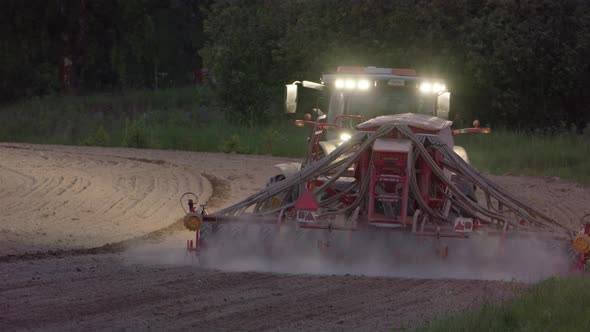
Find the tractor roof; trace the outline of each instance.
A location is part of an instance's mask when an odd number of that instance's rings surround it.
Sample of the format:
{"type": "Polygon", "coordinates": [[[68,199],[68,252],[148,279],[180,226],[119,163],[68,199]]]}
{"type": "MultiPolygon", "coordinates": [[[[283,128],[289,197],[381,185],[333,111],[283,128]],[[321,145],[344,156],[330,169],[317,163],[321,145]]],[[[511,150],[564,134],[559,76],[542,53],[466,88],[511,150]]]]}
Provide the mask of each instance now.
{"type": "Polygon", "coordinates": [[[361,76],[370,77],[373,79],[381,80],[392,79],[398,79],[408,81],[418,81],[424,78],[422,78],[417,76],[415,69],[401,68],[382,68],[370,66],[365,67],[359,66],[338,66],[336,72],[337,73],[324,74],[321,80],[325,83],[329,83],[336,78],[344,76],[361,76]]]}
{"type": "Polygon", "coordinates": [[[386,75],[407,76],[416,76],[416,69],[398,68],[379,68],[371,66],[366,67],[354,66],[339,66],[336,71],[337,73],[356,74],[382,74],[386,75]]]}
{"type": "Polygon", "coordinates": [[[416,75],[416,70],[404,68],[381,68],[369,66],[368,67],[344,66],[339,66],[335,73],[324,74],[321,79],[322,83],[332,85],[342,79],[384,81],[388,81],[387,85],[397,87],[418,87],[421,83],[432,84],[437,84],[446,90],[446,86],[443,80],[435,78],[420,77],[416,75]]]}

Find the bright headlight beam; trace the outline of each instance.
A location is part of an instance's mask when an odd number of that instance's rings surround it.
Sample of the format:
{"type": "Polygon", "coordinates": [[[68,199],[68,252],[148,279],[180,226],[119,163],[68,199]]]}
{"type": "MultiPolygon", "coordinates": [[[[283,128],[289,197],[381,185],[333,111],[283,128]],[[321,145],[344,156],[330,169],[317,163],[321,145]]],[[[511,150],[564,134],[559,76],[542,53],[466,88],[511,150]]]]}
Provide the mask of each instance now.
{"type": "Polygon", "coordinates": [[[436,93],[442,92],[441,91],[441,84],[437,83],[434,83],[432,87],[432,91],[436,93]]]}
{"type": "Polygon", "coordinates": [[[362,90],[366,90],[369,89],[370,84],[368,80],[359,80],[357,84],[358,89],[362,90]]]}
{"type": "Polygon", "coordinates": [[[367,90],[371,87],[371,82],[369,80],[365,79],[361,79],[359,80],[342,78],[340,79],[335,79],[334,84],[335,88],[340,89],[355,90],[353,89],[363,90],[367,90]]]}
{"type": "Polygon", "coordinates": [[[420,90],[425,93],[433,92],[432,91],[432,87],[431,83],[427,82],[422,82],[420,86],[420,90]]]}
{"type": "Polygon", "coordinates": [[[356,82],[353,80],[350,79],[345,81],[345,88],[348,89],[354,89],[356,85],[356,82]]]}
{"type": "Polygon", "coordinates": [[[443,93],[446,91],[446,87],[443,83],[437,82],[422,82],[419,86],[420,91],[424,93],[437,93],[435,94],[443,93]]]}
{"type": "Polygon", "coordinates": [[[340,138],[340,139],[344,142],[348,141],[351,137],[352,136],[348,133],[344,132],[345,133],[341,133],[340,138]]]}

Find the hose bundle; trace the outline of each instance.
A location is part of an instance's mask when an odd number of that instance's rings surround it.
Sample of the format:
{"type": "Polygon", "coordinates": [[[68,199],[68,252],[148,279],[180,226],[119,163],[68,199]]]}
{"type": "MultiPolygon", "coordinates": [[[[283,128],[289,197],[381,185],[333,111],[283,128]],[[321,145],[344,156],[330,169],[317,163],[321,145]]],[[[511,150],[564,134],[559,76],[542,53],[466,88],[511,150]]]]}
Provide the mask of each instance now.
{"type": "Polygon", "coordinates": [[[424,214],[427,214],[432,221],[438,223],[448,223],[453,221],[442,210],[430,207],[423,199],[418,188],[415,164],[418,158],[422,158],[430,167],[433,173],[446,187],[445,197],[456,207],[467,214],[503,228],[510,226],[515,229],[530,231],[541,231],[562,232],[571,236],[574,230],[537,210],[491,181],[467,163],[437,136],[415,134],[406,124],[386,124],[371,132],[358,131],[349,140],[321,159],[305,166],[299,173],[274,184],[236,204],[219,211],[215,215],[236,216],[247,213],[253,216],[269,215],[294,206],[296,202],[283,202],[282,206],[265,210],[261,208],[263,203],[279,195],[285,196],[302,188],[312,179],[324,179],[323,184],[314,190],[314,194],[321,208],[318,215],[339,214],[349,216],[362,202],[367,196],[370,182],[368,176],[364,176],[361,182],[348,180],[344,189],[333,195],[324,195],[337,181],[342,180],[351,166],[359,161],[361,156],[372,148],[373,143],[380,137],[389,136],[393,133],[412,142],[414,160],[410,160],[409,194],[424,214]],[[455,175],[464,179],[482,192],[486,200],[486,206],[482,205],[469,198],[445,172],[444,169],[451,170],[455,175]],[[347,205],[341,202],[340,197],[353,192],[355,200],[347,205]],[[442,165],[437,164],[431,155],[431,151],[437,151],[443,156],[442,165]]]}

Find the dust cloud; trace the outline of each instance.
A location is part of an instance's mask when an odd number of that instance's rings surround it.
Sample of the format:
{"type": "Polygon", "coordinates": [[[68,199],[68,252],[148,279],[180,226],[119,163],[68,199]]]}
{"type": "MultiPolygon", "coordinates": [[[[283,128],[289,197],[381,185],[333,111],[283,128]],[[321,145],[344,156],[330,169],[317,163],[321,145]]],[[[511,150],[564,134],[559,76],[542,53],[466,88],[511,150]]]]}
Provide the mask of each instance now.
{"type": "MultiPolygon", "coordinates": [[[[225,271],[245,272],[249,271],[297,274],[382,276],[433,279],[465,279],[533,282],[568,271],[570,260],[565,253],[565,243],[554,241],[542,241],[530,238],[506,239],[502,242],[499,238],[478,236],[467,239],[450,239],[420,238],[407,233],[381,232],[358,232],[307,230],[283,227],[280,240],[276,238],[274,226],[242,225],[230,225],[218,235],[207,239],[207,245],[198,257],[185,251],[182,240],[171,239],[158,243],[146,244],[129,249],[124,255],[130,264],[187,265],[225,271]],[[445,246],[448,246],[448,256],[444,257],[445,246]]],[[[191,237],[194,233],[182,233],[191,237]]]]}

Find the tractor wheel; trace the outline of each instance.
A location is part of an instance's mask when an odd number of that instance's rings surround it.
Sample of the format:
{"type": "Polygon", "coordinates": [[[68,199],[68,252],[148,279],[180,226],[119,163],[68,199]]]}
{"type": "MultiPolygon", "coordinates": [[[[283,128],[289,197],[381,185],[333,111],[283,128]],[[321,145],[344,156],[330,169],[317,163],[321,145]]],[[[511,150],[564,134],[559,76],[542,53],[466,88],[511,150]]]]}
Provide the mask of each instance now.
{"type": "Polygon", "coordinates": [[[244,232],[244,225],[238,224],[229,224],[230,238],[233,240],[239,240],[242,236],[244,232]]]}
{"type": "Polygon", "coordinates": [[[456,186],[460,189],[462,193],[474,202],[477,203],[478,201],[476,194],[477,189],[473,183],[462,177],[459,177],[455,182],[456,186]]]}
{"type": "MultiPolygon", "coordinates": [[[[478,203],[477,195],[476,194],[476,189],[475,185],[466,179],[462,177],[454,178],[454,183],[465,196],[475,203],[478,203]]],[[[473,215],[467,212],[462,209],[458,209],[455,213],[451,212],[453,214],[457,217],[462,217],[473,218],[473,215]]]]}
{"type": "MultiPolygon", "coordinates": [[[[276,195],[263,202],[260,208],[261,212],[278,209],[284,204],[284,195],[276,195]]],[[[280,182],[286,179],[285,175],[279,174],[269,178],[267,182],[266,187],[268,187],[278,182],[280,182]]]]}
{"type": "Polygon", "coordinates": [[[213,230],[214,226],[211,222],[205,222],[201,225],[200,232],[200,241],[207,241],[211,238],[213,234],[213,230]]]}
{"type": "Polygon", "coordinates": [[[266,243],[273,240],[276,235],[276,226],[272,225],[260,225],[259,228],[259,241],[266,243]]]}
{"type": "Polygon", "coordinates": [[[236,242],[241,240],[245,235],[246,229],[250,226],[243,223],[222,223],[217,225],[214,238],[221,241],[232,242],[236,242]]]}

